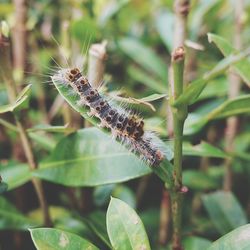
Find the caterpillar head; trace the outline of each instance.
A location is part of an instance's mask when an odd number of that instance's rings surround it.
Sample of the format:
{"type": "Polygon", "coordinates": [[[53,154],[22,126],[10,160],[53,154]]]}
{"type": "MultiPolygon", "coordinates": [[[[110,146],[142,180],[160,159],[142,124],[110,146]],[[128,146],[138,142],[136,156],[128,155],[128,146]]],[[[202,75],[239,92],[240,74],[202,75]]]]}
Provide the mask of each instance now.
{"type": "Polygon", "coordinates": [[[66,77],[68,81],[73,82],[74,82],[82,76],[82,75],[79,69],[77,68],[72,68],[74,69],[69,69],[66,73],[66,77]]]}

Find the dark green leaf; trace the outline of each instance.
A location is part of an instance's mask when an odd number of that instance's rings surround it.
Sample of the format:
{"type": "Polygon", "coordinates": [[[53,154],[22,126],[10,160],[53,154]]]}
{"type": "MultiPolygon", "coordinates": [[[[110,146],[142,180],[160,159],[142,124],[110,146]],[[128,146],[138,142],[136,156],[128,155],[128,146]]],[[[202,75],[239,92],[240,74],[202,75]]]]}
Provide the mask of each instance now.
{"type": "Polygon", "coordinates": [[[208,114],[207,117],[208,120],[211,120],[223,118],[236,115],[245,114],[243,113],[249,114],[250,112],[250,95],[242,95],[240,96],[230,100],[228,100],[208,114]]]}
{"type": "Polygon", "coordinates": [[[186,142],[186,143],[183,144],[183,150],[184,155],[199,156],[207,157],[224,158],[228,157],[228,155],[220,149],[213,146],[212,145],[205,142],[201,142],[200,144],[195,145],[191,145],[191,144],[186,142]]]}
{"type": "Polygon", "coordinates": [[[49,132],[64,133],[70,133],[76,130],[73,128],[68,127],[68,124],[67,124],[63,126],[53,126],[46,124],[40,124],[38,125],[37,125],[27,130],[28,132],[43,131],[49,132]]]}
{"type": "Polygon", "coordinates": [[[166,65],[164,62],[151,48],[147,47],[138,40],[131,38],[124,38],[120,40],[119,40],[118,44],[121,49],[125,53],[129,56],[142,67],[150,72],[154,74],[158,77],[164,82],[168,81],[167,80],[167,70],[166,65]]]}
{"type": "Polygon", "coordinates": [[[37,223],[29,219],[23,215],[11,204],[4,198],[2,197],[0,197],[0,230],[12,229],[17,230],[25,230],[31,227],[37,226],[37,223]]]}
{"type": "Polygon", "coordinates": [[[181,94],[179,98],[172,104],[173,106],[188,105],[193,104],[197,99],[203,90],[209,82],[210,81],[219,75],[225,72],[226,69],[230,66],[238,62],[250,54],[250,49],[246,49],[245,51],[238,53],[234,55],[230,55],[222,60],[210,71],[203,75],[201,79],[196,80],[189,84],[187,88],[185,89],[184,90],[182,96],[181,94]]]}
{"type": "Polygon", "coordinates": [[[242,210],[241,206],[235,197],[231,192],[218,191],[210,194],[204,195],[203,194],[202,198],[204,205],[209,215],[217,230],[222,234],[224,234],[238,227],[247,223],[246,215],[245,215],[243,210],[242,210]]]}
{"type": "Polygon", "coordinates": [[[18,108],[28,99],[29,95],[29,91],[31,87],[31,84],[30,84],[26,86],[20,93],[16,99],[16,101],[12,104],[4,105],[0,107],[0,114],[8,112],[12,112],[16,109],[18,108]]]}
{"type": "Polygon", "coordinates": [[[193,236],[189,237],[186,237],[183,241],[183,245],[185,248],[185,250],[204,250],[208,248],[211,244],[211,241],[208,240],[204,238],[193,236]]]}
{"type": "Polygon", "coordinates": [[[155,79],[152,75],[144,70],[134,66],[129,66],[128,69],[128,74],[131,75],[129,76],[142,84],[143,84],[147,86],[151,89],[157,92],[162,93],[167,93],[167,83],[164,87],[165,82],[155,79]]]}
{"type": "Polygon", "coordinates": [[[35,229],[31,229],[30,231],[32,239],[37,249],[38,250],[63,250],[61,249],[70,250],[80,250],[85,249],[94,250],[98,250],[98,248],[96,247],[91,243],[77,235],[64,231],[58,229],[48,228],[39,228],[35,229]]]}
{"type": "Polygon", "coordinates": [[[5,166],[4,165],[0,165],[0,171],[3,181],[7,183],[8,185],[8,190],[11,190],[20,186],[28,182],[31,178],[31,176],[28,165],[26,164],[14,163],[12,163],[5,166]]]}
{"type": "Polygon", "coordinates": [[[220,238],[211,245],[208,249],[209,250],[246,250],[250,249],[250,224],[249,224],[242,226],[234,230],[220,238]]]}
{"type": "MultiPolygon", "coordinates": [[[[233,53],[235,53],[238,51],[232,47],[232,46],[227,40],[220,36],[213,34],[209,33],[208,36],[208,38],[210,42],[214,42],[219,49],[220,49],[224,56],[228,56],[233,53]]],[[[250,62],[249,58],[244,58],[246,59],[243,59],[239,62],[234,65],[233,67],[237,73],[241,76],[245,83],[247,83],[250,88],[250,72],[249,70],[250,66],[250,62]]]]}
{"type": "Polygon", "coordinates": [[[149,242],[142,222],[141,220],[133,209],[129,207],[126,203],[120,200],[115,198],[111,198],[107,213],[107,228],[109,237],[112,245],[114,249],[120,250],[124,249],[125,250],[132,249],[136,250],[137,249],[142,249],[149,250],[150,248],[149,242]]]}
{"type": "Polygon", "coordinates": [[[0,184],[0,195],[7,191],[8,189],[8,184],[4,182],[1,181],[0,184]]]}
{"type": "Polygon", "coordinates": [[[184,170],[183,173],[183,181],[184,185],[191,189],[198,190],[203,190],[214,189],[219,187],[219,182],[214,178],[208,175],[207,173],[201,172],[197,170],[184,170]]]}

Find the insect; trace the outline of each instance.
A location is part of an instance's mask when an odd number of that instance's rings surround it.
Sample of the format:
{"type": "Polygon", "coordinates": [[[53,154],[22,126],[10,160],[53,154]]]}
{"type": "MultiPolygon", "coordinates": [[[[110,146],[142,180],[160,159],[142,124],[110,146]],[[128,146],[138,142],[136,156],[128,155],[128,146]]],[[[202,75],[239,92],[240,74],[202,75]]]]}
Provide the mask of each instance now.
{"type": "Polygon", "coordinates": [[[152,132],[146,131],[145,132],[143,119],[131,111],[123,110],[120,108],[113,105],[98,92],[98,90],[93,88],[86,77],[82,75],[82,74],[78,68],[71,69],[60,69],[52,78],[52,80],[60,83],[70,85],[73,91],[79,98],[78,105],[88,107],[89,109],[88,115],[97,117],[100,121],[99,126],[108,128],[114,137],[123,143],[128,148],[135,153],[144,161],[152,167],[158,166],[164,160],[164,154],[158,145],[162,143],[152,132]]]}

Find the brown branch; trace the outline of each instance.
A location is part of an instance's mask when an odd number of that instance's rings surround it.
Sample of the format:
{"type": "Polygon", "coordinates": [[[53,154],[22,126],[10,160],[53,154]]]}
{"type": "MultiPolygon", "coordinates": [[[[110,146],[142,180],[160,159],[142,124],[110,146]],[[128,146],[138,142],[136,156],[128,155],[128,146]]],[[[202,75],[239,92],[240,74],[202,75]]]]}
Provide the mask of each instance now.
{"type": "Polygon", "coordinates": [[[22,81],[23,77],[23,73],[24,71],[27,52],[27,32],[26,28],[27,16],[27,1],[25,0],[15,0],[13,1],[15,10],[14,12],[15,16],[15,24],[13,30],[13,40],[12,38],[13,47],[14,67],[18,82],[22,81]]]}
{"type": "MultiPolygon", "coordinates": [[[[234,18],[234,47],[239,50],[242,48],[242,39],[241,35],[243,28],[243,19],[242,21],[244,10],[244,0],[239,0],[235,5],[234,18]]],[[[239,123],[239,119],[236,117],[231,117],[227,119],[225,134],[225,150],[228,152],[232,152],[234,149],[234,139],[237,133],[239,123]]],[[[228,76],[229,82],[228,94],[228,98],[231,99],[237,97],[239,94],[241,86],[241,81],[240,77],[231,71],[228,76]]],[[[224,161],[225,167],[225,172],[223,186],[224,191],[230,191],[232,187],[232,160],[233,159],[229,158],[224,161]]]]}

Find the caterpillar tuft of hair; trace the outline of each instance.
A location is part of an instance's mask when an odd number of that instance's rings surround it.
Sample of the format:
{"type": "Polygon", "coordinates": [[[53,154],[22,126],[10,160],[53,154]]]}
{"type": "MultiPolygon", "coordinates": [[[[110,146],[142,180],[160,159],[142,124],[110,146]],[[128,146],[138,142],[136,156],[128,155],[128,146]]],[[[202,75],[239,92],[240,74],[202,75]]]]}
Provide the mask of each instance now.
{"type": "Polygon", "coordinates": [[[100,121],[99,126],[109,128],[113,136],[124,144],[135,153],[144,161],[151,166],[154,167],[158,166],[165,158],[163,151],[164,146],[160,139],[151,132],[147,131],[144,131],[144,120],[132,112],[113,107],[104,97],[100,95],[98,91],[92,87],[87,78],[85,78],[77,67],[72,69],[60,69],[52,78],[52,80],[62,84],[70,85],[73,91],[79,98],[78,105],[88,107],[90,110],[87,115],[97,117],[100,121]]]}

